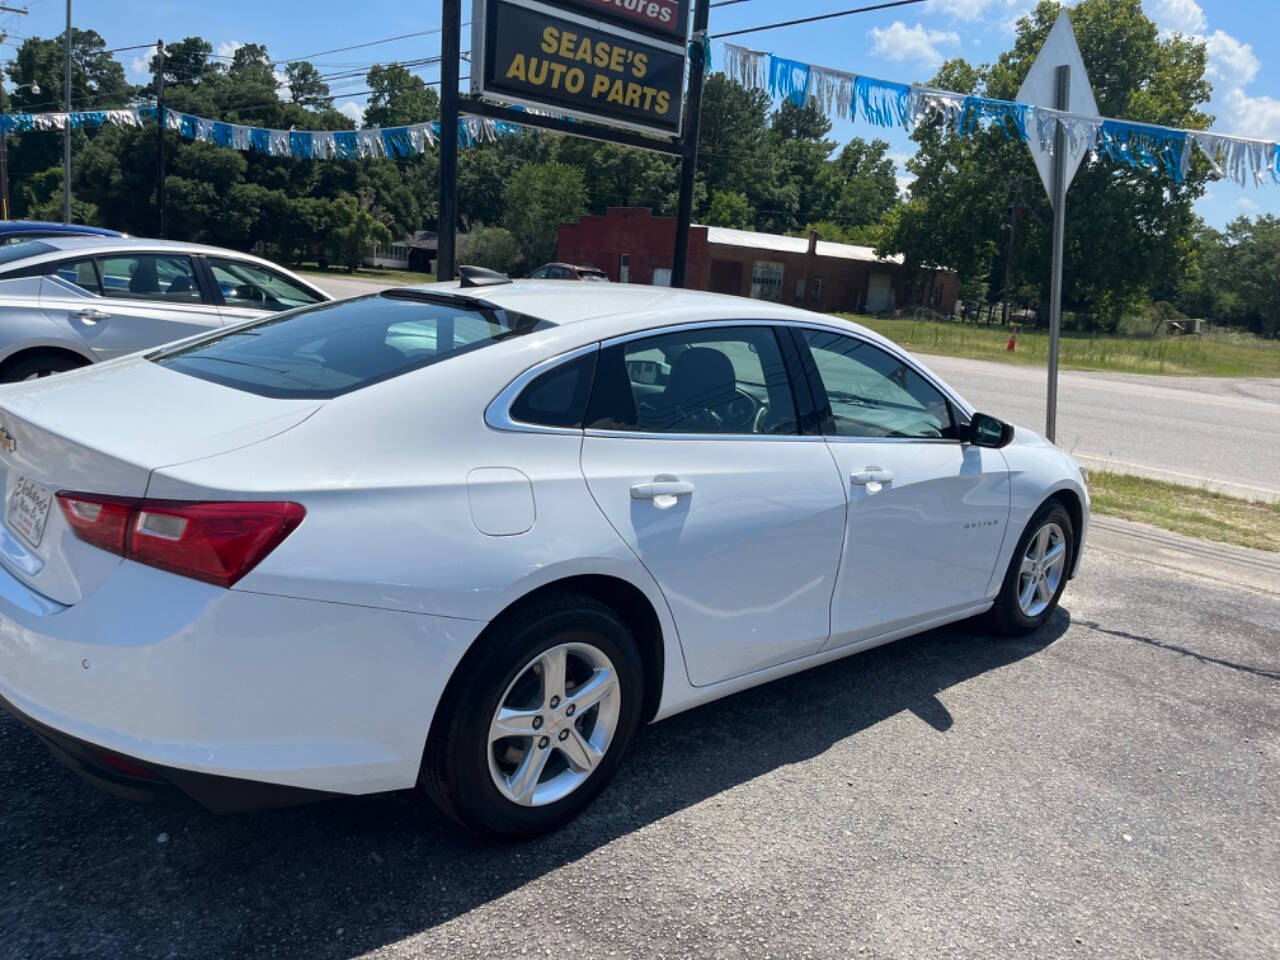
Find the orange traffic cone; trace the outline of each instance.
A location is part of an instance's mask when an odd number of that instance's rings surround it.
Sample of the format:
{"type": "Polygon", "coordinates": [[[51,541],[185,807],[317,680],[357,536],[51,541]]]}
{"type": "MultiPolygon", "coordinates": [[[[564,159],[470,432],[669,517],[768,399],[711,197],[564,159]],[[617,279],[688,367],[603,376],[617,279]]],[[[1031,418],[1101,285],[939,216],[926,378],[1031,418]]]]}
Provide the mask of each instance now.
{"type": "Polygon", "coordinates": [[[1007,347],[1007,351],[1011,352],[1015,351],[1016,347],[1016,331],[1011,333],[1011,335],[1007,347]]]}

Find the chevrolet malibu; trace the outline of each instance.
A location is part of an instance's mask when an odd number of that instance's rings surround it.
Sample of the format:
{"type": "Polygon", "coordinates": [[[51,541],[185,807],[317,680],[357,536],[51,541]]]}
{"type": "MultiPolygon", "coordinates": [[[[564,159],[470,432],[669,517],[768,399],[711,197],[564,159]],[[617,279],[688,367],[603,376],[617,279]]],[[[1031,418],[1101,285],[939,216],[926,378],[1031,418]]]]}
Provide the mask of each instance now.
{"type": "Polygon", "coordinates": [[[606,786],[639,724],[944,623],[984,614],[1000,632],[1031,632],[1046,621],[1078,566],[1090,512],[1085,477],[1075,461],[1035,434],[982,414],[895,344],[845,321],[753,300],[658,288],[515,281],[465,268],[463,280],[307,307],[66,374],[0,389],[0,466],[5,496],[0,534],[0,699],[65,762],[94,783],[137,800],[193,799],[218,812],[420,786],[447,814],[481,834],[511,838],[559,827],[606,786]]]}

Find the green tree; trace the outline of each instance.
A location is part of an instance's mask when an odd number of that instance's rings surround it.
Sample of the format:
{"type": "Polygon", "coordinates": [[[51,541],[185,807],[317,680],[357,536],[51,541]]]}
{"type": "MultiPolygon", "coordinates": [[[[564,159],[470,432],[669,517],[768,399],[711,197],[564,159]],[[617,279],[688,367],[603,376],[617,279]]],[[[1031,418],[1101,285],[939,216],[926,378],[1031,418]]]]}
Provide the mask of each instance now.
{"type": "Polygon", "coordinates": [[[293,102],[306,107],[332,107],[333,99],[329,94],[330,88],[314,65],[307,61],[292,61],[285,66],[286,82],[293,102]]]}
{"type": "Polygon", "coordinates": [[[889,144],[879,138],[869,143],[861,138],[854,138],[842,148],[834,160],[824,165],[818,177],[818,191],[830,205],[829,219],[846,227],[862,227],[879,223],[898,200],[896,166],[888,156],[889,144]]]}
{"type": "Polygon", "coordinates": [[[386,226],[375,218],[360,199],[351,195],[342,195],[331,202],[327,241],[327,249],[334,260],[346,266],[349,272],[353,272],[360,264],[362,259],[377,244],[388,245],[391,241],[391,233],[386,226]]]}
{"type": "Polygon", "coordinates": [[[557,162],[527,164],[514,174],[504,189],[505,214],[503,224],[517,240],[525,257],[522,267],[534,267],[555,257],[558,224],[579,218],[586,212],[587,204],[585,183],[582,173],[578,168],[557,162]]]}
{"type": "MultiPolygon", "coordinates": [[[[993,288],[1001,289],[1012,183],[1021,178],[1032,215],[1021,220],[1012,271],[1015,286],[1030,282],[1040,285],[1042,302],[1048,298],[1050,212],[1026,145],[996,128],[962,137],[936,118],[919,126],[913,136],[920,149],[907,166],[915,176],[909,203],[892,215],[883,250],[905,254],[908,266],[947,266],[965,277],[987,277],[993,288]]],[[[1150,296],[1168,300],[1186,258],[1186,238],[1195,224],[1191,203],[1202,193],[1208,166],[1197,160],[1183,184],[1104,159],[1081,167],[1068,194],[1064,307],[1084,314],[1093,323],[1111,330],[1134,304],[1150,296]]],[[[1069,13],[1103,115],[1185,128],[1204,128],[1209,118],[1199,109],[1209,97],[1203,43],[1178,35],[1162,36],[1142,11],[1140,0],[1082,0],[1069,13]]],[[[1061,8],[1044,0],[1018,23],[1015,44],[992,64],[974,67],[960,59],[943,64],[931,86],[1012,100],[1061,8]]]]}
{"type": "Polygon", "coordinates": [[[745,195],[739,192],[721,190],[713,194],[706,222],[711,225],[739,229],[751,229],[753,214],[745,195]]]}
{"type": "Polygon", "coordinates": [[[365,114],[365,124],[371,126],[395,126],[419,123],[439,119],[439,98],[435,90],[401,64],[393,63],[385,66],[376,63],[367,73],[367,82],[371,92],[365,114]]]}
{"type": "Polygon", "coordinates": [[[510,231],[502,227],[479,227],[467,235],[462,255],[467,264],[480,266],[495,270],[512,276],[519,271],[524,261],[524,255],[517,240],[510,231]]]}

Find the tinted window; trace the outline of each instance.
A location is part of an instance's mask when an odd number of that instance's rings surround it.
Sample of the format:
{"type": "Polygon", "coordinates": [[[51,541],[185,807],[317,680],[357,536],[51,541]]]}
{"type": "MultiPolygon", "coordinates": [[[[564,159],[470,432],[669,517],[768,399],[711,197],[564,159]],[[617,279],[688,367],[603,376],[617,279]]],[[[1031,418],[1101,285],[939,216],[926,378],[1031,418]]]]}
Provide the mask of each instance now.
{"type": "Polygon", "coordinates": [[[203,299],[195,275],[194,267],[190,258],[186,256],[147,254],[132,254],[112,257],[102,257],[98,259],[103,296],[116,298],[184,303],[201,303],[203,299]]]}
{"type": "Polygon", "coordinates": [[[593,351],[586,355],[570,361],[540,375],[528,384],[510,408],[510,417],[519,422],[553,427],[580,428],[583,424],[598,352],[593,351]]]}
{"type": "Polygon", "coordinates": [[[625,342],[601,351],[587,422],[595,428],[663,433],[749,434],[795,434],[796,422],[792,393],[775,334],[768,326],[694,329],[625,342]]]}
{"type": "Polygon", "coordinates": [[[334,303],[325,303],[243,325],[186,347],[155,357],[155,362],[183,373],[265,396],[285,398],[330,398],[550,324],[524,315],[454,303],[389,293],[334,303]]]}
{"type": "Polygon", "coordinates": [[[25,258],[55,251],[56,247],[38,240],[26,239],[19,242],[0,246],[0,265],[12,263],[25,258]]]}
{"type": "Polygon", "coordinates": [[[943,395],[907,364],[890,354],[861,340],[832,332],[804,330],[802,334],[811,351],[829,402],[822,432],[842,436],[868,437],[943,438],[954,439],[956,435],[949,404],[943,395]]]}
{"type": "Polygon", "coordinates": [[[255,309],[279,311],[320,302],[321,298],[289,279],[264,267],[246,262],[208,256],[207,261],[227,305],[255,309]]]}
{"type": "Polygon", "coordinates": [[[63,261],[58,263],[45,265],[46,275],[56,276],[67,282],[79,287],[89,293],[97,295],[101,293],[100,283],[97,268],[94,261],[89,258],[75,261],[63,261]]]}

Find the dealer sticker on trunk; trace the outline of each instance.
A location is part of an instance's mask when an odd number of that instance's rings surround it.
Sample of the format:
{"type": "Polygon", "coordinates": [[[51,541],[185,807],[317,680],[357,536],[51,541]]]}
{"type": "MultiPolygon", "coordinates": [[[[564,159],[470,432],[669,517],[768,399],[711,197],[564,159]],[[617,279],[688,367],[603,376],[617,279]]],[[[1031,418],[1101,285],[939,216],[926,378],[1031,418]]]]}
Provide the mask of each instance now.
{"type": "Polygon", "coordinates": [[[33,547],[38,547],[42,539],[53,498],[52,493],[41,485],[22,476],[18,476],[10,494],[7,518],[8,525],[33,547]]]}

